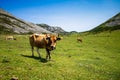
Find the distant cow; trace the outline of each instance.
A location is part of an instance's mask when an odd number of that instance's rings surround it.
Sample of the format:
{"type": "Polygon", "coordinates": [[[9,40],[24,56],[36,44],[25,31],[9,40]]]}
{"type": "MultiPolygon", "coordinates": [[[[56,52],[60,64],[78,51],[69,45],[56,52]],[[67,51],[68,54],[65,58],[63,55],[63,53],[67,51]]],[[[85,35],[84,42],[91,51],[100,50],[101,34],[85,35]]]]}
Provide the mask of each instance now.
{"type": "Polygon", "coordinates": [[[34,47],[37,47],[37,52],[40,58],[41,58],[39,51],[39,48],[45,48],[47,53],[46,58],[46,60],[49,56],[49,61],[51,59],[50,52],[51,51],[55,49],[56,47],[56,42],[57,40],[61,40],[61,38],[55,36],[55,35],[41,34],[34,34],[29,37],[30,43],[32,50],[32,56],[34,56],[34,47]]]}
{"type": "Polygon", "coordinates": [[[79,37],[78,36],[77,41],[82,43],[83,42],[81,38],[79,37]]]}
{"type": "Polygon", "coordinates": [[[15,36],[6,36],[6,38],[4,39],[9,40],[15,40],[17,39],[13,37],[15,36]]]}

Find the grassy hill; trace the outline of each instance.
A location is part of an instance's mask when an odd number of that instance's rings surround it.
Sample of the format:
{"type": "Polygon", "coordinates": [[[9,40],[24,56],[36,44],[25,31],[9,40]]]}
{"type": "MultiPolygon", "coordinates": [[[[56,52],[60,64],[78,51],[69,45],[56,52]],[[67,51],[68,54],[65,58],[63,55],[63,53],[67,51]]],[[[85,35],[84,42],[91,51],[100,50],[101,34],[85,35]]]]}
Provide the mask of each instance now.
{"type": "Polygon", "coordinates": [[[98,26],[91,30],[90,31],[90,32],[95,33],[97,33],[105,31],[110,31],[110,32],[115,30],[119,30],[120,28],[120,13],[117,14],[102,24],[98,26]]]}
{"type": "MultiPolygon", "coordinates": [[[[120,78],[120,63],[119,65],[120,59],[120,41],[119,43],[120,38],[119,33],[120,35],[120,30],[115,30],[110,33],[106,31],[98,34],[92,34],[86,35],[85,33],[79,34],[72,34],[68,36],[63,36],[63,40],[57,42],[57,49],[51,52],[52,61],[45,62],[45,61],[39,59],[38,55],[35,51],[35,57],[31,57],[31,49],[29,44],[28,37],[30,35],[14,35],[17,39],[17,41],[13,40],[4,40],[5,36],[6,35],[0,35],[0,45],[1,43],[0,50],[0,80],[9,80],[13,77],[17,77],[20,80],[119,80],[120,78]],[[79,43],[76,39],[78,35],[79,36],[83,39],[83,43],[79,43]]],[[[41,48],[40,52],[41,51],[42,58],[45,58],[46,54],[45,50],[41,48]]]]}

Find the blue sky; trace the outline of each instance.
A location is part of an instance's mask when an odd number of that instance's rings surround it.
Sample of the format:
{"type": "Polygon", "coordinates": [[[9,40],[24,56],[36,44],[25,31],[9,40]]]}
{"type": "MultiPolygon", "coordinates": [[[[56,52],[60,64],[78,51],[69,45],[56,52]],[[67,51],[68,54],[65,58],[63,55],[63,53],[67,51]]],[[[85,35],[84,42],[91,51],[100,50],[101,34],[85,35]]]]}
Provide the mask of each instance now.
{"type": "Polygon", "coordinates": [[[17,17],[30,22],[37,23],[44,23],[53,26],[59,26],[65,30],[68,31],[76,31],[80,32],[89,30],[99,25],[113,16],[120,12],[120,0],[0,0],[0,7],[5,10],[17,17]]]}

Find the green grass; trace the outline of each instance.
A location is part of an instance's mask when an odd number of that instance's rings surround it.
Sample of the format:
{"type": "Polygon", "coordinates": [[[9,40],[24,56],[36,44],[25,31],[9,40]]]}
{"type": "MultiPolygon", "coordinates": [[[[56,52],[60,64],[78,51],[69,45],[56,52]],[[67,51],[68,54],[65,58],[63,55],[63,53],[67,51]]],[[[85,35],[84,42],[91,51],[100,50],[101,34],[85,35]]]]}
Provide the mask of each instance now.
{"type": "MultiPolygon", "coordinates": [[[[0,35],[0,80],[9,80],[14,76],[18,77],[19,80],[119,80],[120,78],[120,41],[119,43],[120,37],[119,35],[120,33],[119,29],[118,31],[114,31],[110,33],[109,32],[105,32],[97,34],[91,34],[87,35],[83,34],[80,34],[82,39],[83,39],[83,43],[77,42],[76,37],[79,34],[73,34],[69,36],[63,36],[63,40],[57,42],[57,49],[51,52],[52,61],[48,61],[46,62],[43,60],[42,62],[39,58],[38,55],[35,50],[35,57],[31,57],[31,49],[29,44],[28,35],[16,35],[14,36],[18,39],[16,41],[14,40],[4,40],[5,36],[6,35],[0,35]]],[[[45,58],[46,54],[46,53],[45,49],[40,49],[42,58],[45,58]]]]}

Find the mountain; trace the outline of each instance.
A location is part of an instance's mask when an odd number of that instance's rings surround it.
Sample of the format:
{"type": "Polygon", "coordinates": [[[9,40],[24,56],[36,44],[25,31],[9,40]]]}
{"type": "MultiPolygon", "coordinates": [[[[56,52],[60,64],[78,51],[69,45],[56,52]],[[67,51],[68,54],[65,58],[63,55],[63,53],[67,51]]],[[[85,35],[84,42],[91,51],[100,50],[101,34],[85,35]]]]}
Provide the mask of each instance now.
{"type": "Polygon", "coordinates": [[[31,33],[51,33],[51,32],[47,30],[42,28],[42,27],[36,25],[36,24],[24,21],[24,20],[14,17],[14,16],[7,12],[2,9],[0,9],[0,34],[4,33],[8,34],[9,33],[16,33],[20,34],[31,33]]]}
{"type": "Polygon", "coordinates": [[[120,13],[117,14],[102,24],[98,26],[91,30],[90,31],[90,32],[95,33],[106,31],[111,31],[120,29],[120,13]]]}
{"type": "Polygon", "coordinates": [[[54,33],[65,33],[67,31],[64,31],[61,27],[46,25],[48,24],[36,24],[39,26],[45,29],[54,33]]]}

